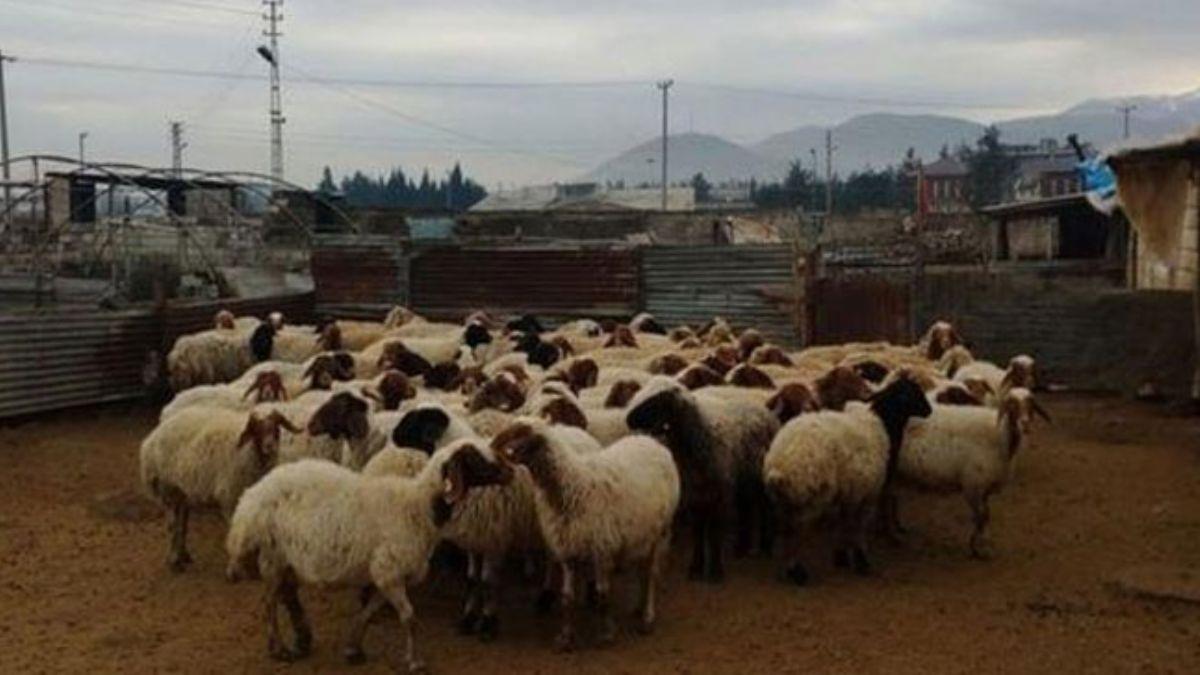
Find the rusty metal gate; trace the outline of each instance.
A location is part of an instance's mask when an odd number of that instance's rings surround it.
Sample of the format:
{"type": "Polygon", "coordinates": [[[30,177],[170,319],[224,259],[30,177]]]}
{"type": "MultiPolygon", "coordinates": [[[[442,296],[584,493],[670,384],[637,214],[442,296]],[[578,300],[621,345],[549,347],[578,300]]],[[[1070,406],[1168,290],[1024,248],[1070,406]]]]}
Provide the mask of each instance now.
{"type": "Polygon", "coordinates": [[[910,279],[869,274],[857,274],[811,279],[808,293],[813,344],[835,344],[848,342],[884,340],[899,344],[911,342],[911,284],[910,279]]]}

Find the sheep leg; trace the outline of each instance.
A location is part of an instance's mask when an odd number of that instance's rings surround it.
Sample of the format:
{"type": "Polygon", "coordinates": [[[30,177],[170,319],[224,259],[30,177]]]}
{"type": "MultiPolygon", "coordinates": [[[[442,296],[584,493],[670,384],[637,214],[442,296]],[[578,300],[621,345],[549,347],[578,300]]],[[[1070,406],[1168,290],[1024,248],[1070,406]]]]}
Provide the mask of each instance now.
{"type": "Polygon", "coordinates": [[[295,636],[295,645],[293,652],[297,657],[302,658],[311,654],[312,636],[312,631],[304,609],[298,595],[298,582],[294,574],[289,571],[285,576],[280,588],[281,599],[288,613],[295,636]]]}
{"type": "Polygon", "coordinates": [[[753,525],[755,518],[755,506],[750,485],[747,480],[739,480],[736,489],[735,502],[736,524],[736,537],[734,549],[734,555],[739,558],[747,556],[750,552],[753,542],[753,525]]]}
{"type": "Polygon", "coordinates": [[[653,630],[656,618],[655,601],[655,591],[664,558],[669,550],[669,531],[655,546],[647,559],[642,578],[641,597],[638,610],[638,631],[643,634],[650,634],[653,630]]]}
{"type": "Polygon", "coordinates": [[[968,502],[972,511],[974,528],[970,540],[970,549],[972,556],[978,559],[987,559],[991,557],[991,553],[987,550],[985,538],[985,531],[990,521],[989,494],[985,493],[981,495],[968,496],[968,502]]]}
{"type": "Polygon", "coordinates": [[[377,612],[383,607],[387,600],[382,594],[373,592],[367,596],[362,608],[353,620],[343,652],[343,657],[346,663],[352,665],[357,665],[365,662],[366,656],[362,645],[366,629],[377,612]]]}
{"type": "Polygon", "coordinates": [[[772,555],[774,548],[774,539],[777,526],[776,522],[774,506],[764,490],[760,489],[755,498],[758,504],[759,530],[759,552],[768,557],[772,555]]]}
{"type": "Polygon", "coordinates": [[[279,661],[288,662],[294,661],[297,657],[291,650],[286,647],[280,636],[278,613],[283,583],[281,577],[276,575],[264,576],[266,590],[264,596],[264,606],[268,637],[268,652],[271,658],[279,661]]]}
{"type": "Polygon", "coordinates": [[[856,575],[866,576],[871,573],[872,567],[867,555],[867,535],[874,511],[870,503],[860,505],[851,512],[848,524],[848,534],[852,559],[852,568],[856,575]]]}
{"type": "Polygon", "coordinates": [[[174,572],[182,572],[193,561],[186,547],[186,539],[188,515],[188,507],[185,500],[181,497],[171,501],[169,514],[168,529],[171,539],[171,548],[168,558],[168,566],[174,572]]]}
{"type": "Polygon", "coordinates": [[[693,552],[688,574],[689,580],[698,580],[704,577],[705,565],[705,538],[707,514],[701,509],[696,509],[693,513],[693,552]]]}
{"type": "Polygon", "coordinates": [[[711,583],[719,583],[724,580],[725,572],[722,555],[723,551],[725,525],[723,516],[718,515],[709,519],[707,537],[707,543],[709,558],[709,565],[707,580],[711,583]]]}
{"type": "Polygon", "coordinates": [[[556,567],[548,558],[545,563],[542,586],[535,603],[535,607],[538,613],[545,614],[551,611],[555,602],[557,595],[555,588],[555,571],[556,567]]]}
{"type": "Polygon", "coordinates": [[[480,641],[489,642],[495,639],[498,633],[499,625],[497,614],[497,598],[498,578],[502,561],[497,559],[493,556],[483,556],[482,569],[480,583],[478,589],[480,595],[481,615],[478,623],[480,641]]]}
{"type": "Polygon", "coordinates": [[[612,566],[609,561],[594,556],[593,562],[596,599],[595,606],[600,617],[601,625],[598,637],[598,643],[602,646],[611,646],[615,641],[617,628],[612,614],[611,597],[611,584],[612,566]]]}
{"type": "Polygon", "coordinates": [[[405,665],[410,673],[423,672],[426,665],[417,657],[415,647],[414,611],[407,594],[407,590],[401,581],[380,588],[397,613],[405,639],[405,665]]]}
{"type": "Polygon", "coordinates": [[[462,613],[458,625],[459,634],[470,635],[476,632],[480,618],[480,583],[482,559],[478,554],[468,553],[468,560],[466,597],[462,613]]]}
{"type": "Polygon", "coordinates": [[[892,544],[899,544],[903,543],[901,536],[907,532],[899,517],[898,498],[894,492],[888,490],[880,497],[878,529],[892,544]]]}
{"type": "Polygon", "coordinates": [[[801,558],[803,533],[805,529],[804,524],[796,510],[781,503],[780,510],[780,530],[785,543],[785,559],[789,563],[784,573],[785,579],[798,586],[805,586],[809,580],[809,574],[801,558]]]}
{"type": "Polygon", "coordinates": [[[576,601],[575,592],[575,563],[565,560],[562,564],[562,584],[560,593],[561,611],[561,626],[559,634],[556,640],[556,647],[559,651],[570,652],[576,647],[576,634],[573,619],[576,601]]]}

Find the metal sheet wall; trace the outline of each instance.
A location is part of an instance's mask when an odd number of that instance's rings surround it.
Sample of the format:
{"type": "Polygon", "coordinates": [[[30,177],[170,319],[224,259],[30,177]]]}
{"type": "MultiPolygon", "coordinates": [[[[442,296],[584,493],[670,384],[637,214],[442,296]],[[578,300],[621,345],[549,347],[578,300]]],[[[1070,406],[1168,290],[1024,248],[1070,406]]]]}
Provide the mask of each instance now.
{"type": "Polygon", "coordinates": [[[411,299],[415,311],[438,318],[460,318],[474,309],[484,309],[499,314],[531,312],[552,318],[590,317],[629,317],[638,311],[638,270],[636,253],[631,249],[492,248],[492,249],[455,248],[421,250],[411,261],[411,299]]]}
{"type": "Polygon", "coordinates": [[[735,247],[728,246],[684,247],[657,247],[642,249],[642,279],[644,307],[668,326],[683,323],[699,325],[715,316],[722,316],[737,328],[756,327],[773,341],[792,346],[798,342],[793,315],[795,297],[794,254],[789,245],[740,245],[735,247]]]}
{"type": "Polygon", "coordinates": [[[336,315],[378,319],[394,304],[408,305],[408,260],[398,238],[383,236],[338,235],[319,237],[314,244],[311,256],[311,268],[315,286],[317,302],[321,307],[322,312],[336,315]]]}
{"type": "Polygon", "coordinates": [[[211,327],[214,314],[224,307],[239,315],[264,316],[271,311],[279,310],[296,323],[312,321],[313,315],[313,294],[307,294],[246,300],[230,300],[171,306],[162,314],[147,310],[117,312],[75,311],[0,315],[0,419],[77,406],[137,398],[144,394],[143,371],[149,352],[156,350],[161,353],[170,346],[178,335],[211,327]]]}

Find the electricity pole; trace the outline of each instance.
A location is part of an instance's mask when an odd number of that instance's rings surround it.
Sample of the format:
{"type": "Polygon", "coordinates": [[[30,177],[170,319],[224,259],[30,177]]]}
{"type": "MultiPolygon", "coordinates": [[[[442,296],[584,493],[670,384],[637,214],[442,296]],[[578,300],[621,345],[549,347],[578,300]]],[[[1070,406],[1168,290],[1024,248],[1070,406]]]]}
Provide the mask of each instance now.
{"type": "Polygon", "coordinates": [[[833,153],[836,148],[833,144],[832,135],[832,130],[826,130],[826,185],[825,206],[826,218],[831,219],[833,207],[833,186],[832,182],[833,176],[833,163],[832,159],[833,153]]]}
{"type": "Polygon", "coordinates": [[[9,161],[9,151],[4,76],[4,62],[9,61],[16,61],[13,57],[6,56],[0,50],[0,163],[2,163],[2,172],[0,176],[4,183],[3,190],[5,211],[7,215],[6,220],[6,226],[11,229],[12,220],[11,189],[9,182],[11,177],[9,161]]]}
{"type": "Polygon", "coordinates": [[[668,210],[668,109],[669,89],[675,83],[671,78],[657,83],[657,87],[662,91],[662,123],[661,174],[662,178],[661,191],[661,207],[664,212],[668,210]]]}
{"type": "Polygon", "coordinates": [[[818,152],[816,148],[810,148],[810,150],[812,161],[812,179],[813,187],[811,191],[813,196],[813,202],[812,206],[814,213],[816,212],[819,207],[817,194],[815,183],[819,175],[818,152]]]}
{"type": "Polygon", "coordinates": [[[258,53],[270,64],[270,107],[269,112],[271,132],[271,148],[270,152],[271,174],[275,181],[282,181],[284,176],[284,167],[282,129],[285,119],[282,112],[282,99],[279,66],[280,62],[278,39],[282,35],[277,26],[284,19],[280,10],[284,0],[262,0],[267,9],[263,17],[267,22],[267,28],[262,34],[269,39],[269,46],[259,46],[258,53]]]}
{"type": "Polygon", "coordinates": [[[1136,105],[1127,104],[1127,105],[1117,107],[1117,111],[1123,114],[1123,139],[1130,139],[1130,116],[1133,111],[1138,110],[1136,105]]]}
{"type": "Polygon", "coordinates": [[[183,161],[183,150],[188,146],[183,140],[183,122],[179,121],[170,121],[170,131],[172,151],[172,168],[174,176],[179,179],[182,175],[183,161]]]}
{"type": "Polygon", "coordinates": [[[79,162],[81,166],[85,163],[85,141],[89,134],[89,132],[85,131],[79,133],[78,137],[79,155],[79,162]]]}

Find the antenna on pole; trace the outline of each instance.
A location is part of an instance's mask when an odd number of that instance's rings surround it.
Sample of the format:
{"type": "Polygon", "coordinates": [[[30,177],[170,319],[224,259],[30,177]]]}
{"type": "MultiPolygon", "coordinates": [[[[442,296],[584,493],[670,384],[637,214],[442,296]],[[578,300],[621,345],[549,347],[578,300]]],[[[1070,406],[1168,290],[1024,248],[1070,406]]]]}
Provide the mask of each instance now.
{"type": "Polygon", "coordinates": [[[284,177],[284,167],[282,129],[285,119],[282,112],[281,82],[279,69],[280,59],[278,40],[282,35],[277,26],[284,18],[280,10],[284,0],[262,0],[268,10],[262,15],[268,26],[262,34],[269,39],[268,45],[260,45],[256,51],[270,66],[270,105],[269,112],[271,133],[270,172],[275,181],[282,181],[284,177]]]}
{"type": "Polygon", "coordinates": [[[183,150],[189,145],[183,141],[183,121],[170,121],[170,130],[172,153],[172,168],[174,176],[178,178],[182,176],[183,160],[183,150]]]}

